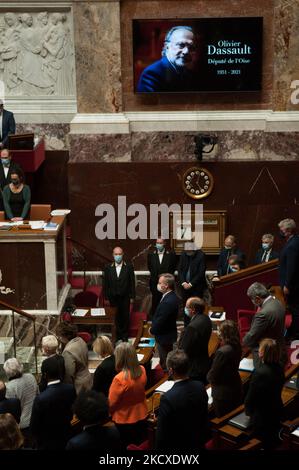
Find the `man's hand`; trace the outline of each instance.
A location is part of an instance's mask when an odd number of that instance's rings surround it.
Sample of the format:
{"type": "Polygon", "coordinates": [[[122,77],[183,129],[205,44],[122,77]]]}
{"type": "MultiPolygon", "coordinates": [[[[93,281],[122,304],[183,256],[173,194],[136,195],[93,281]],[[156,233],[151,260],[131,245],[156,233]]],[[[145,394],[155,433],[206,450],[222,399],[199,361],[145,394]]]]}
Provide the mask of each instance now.
{"type": "Polygon", "coordinates": [[[19,217],[15,217],[11,219],[12,222],[23,221],[23,218],[19,217]]]}
{"type": "Polygon", "coordinates": [[[182,282],[182,287],[185,289],[189,289],[190,287],[189,283],[185,282],[183,284],[182,282]]]}

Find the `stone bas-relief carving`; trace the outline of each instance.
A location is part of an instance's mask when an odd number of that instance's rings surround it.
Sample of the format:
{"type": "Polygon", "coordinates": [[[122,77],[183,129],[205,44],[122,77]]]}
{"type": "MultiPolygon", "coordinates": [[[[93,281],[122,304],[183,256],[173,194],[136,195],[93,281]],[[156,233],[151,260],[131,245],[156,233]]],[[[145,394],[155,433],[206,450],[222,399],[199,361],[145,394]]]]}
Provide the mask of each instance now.
{"type": "Polygon", "coordinates": [[[0,15],[0,79],[5,83],[5,97],[20,96],[52,95],[59,96],[75,96],[75,88],[74,52],[70,20],[70,14],[63,12],[51,12],[44,11],[37,13],[22,13],[8,12],[0,15]]]}
{"type": "Polygon", "coordinates": [[[13,289],[3,286],[1,286],[2,278],[2,273],[0,269],[0,293],[6,295],[10,293],[14,293],[15,291],[13,289]]]}

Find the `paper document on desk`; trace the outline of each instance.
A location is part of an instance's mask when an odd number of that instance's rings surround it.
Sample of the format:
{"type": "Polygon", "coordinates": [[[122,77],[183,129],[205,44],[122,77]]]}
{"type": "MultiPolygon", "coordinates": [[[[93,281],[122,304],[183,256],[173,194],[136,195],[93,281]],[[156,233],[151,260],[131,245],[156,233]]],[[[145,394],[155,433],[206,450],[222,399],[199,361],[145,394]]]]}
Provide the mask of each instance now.
{"type": "Polygon", "coordinates": [[[137,354],[137,357],[139,362],[143,360],[142,359],[144,358],[144,355],[142,354],[137,354]]]}
{"type": "Polygon", "coordinates": [[[295,435],[295,436],[299,437],[299,427],[295,429],[291,434],[295,435]]]}
{"type": "Polygon", "coordinates": [[[45,227],[46,223],[43,221],[29,221],[29,224],[33,230],[36,229],[42,229],[45,227]]]}
{"type": "Polygon", "coordinates": [[[91,374],[94,374],[96,370],[96,368],[90,368],[88,369],[91,374]]]}
{"type": "Polygon", "coordinates": [[[104,308],[91,308],[90,311],[91,316],[104,316],[106,315],[105,310],[104,308]]]}
{"type": "Polygon", "coordinates": [[[206,390],[206,392],[208,396],[208,405],[211,405],[213,402],[212,392],[212,388],[210,387],[209,386],[206,390]]]}
{"type": "Polygon", "coordinates": [[[88,310],[86,309],[76,309],[73,313],[72,315],[78,317],[84,317],[88,312],[88,310]]]}
{"type": "Polygon", "coordinates": [[[239,366],[239,370],[251,372],[255,371],[254,370],[253,359],[251,358],[243,358],[240,362],[239,366]]]}
{"type": "Polygon", "coordinates": [[[12,225],[10,226],[17,226],[25,224],[24,223],[24,222],[22,219],[21,221],[17,221],[9,223],[12,225]]]}
{"type": "Polygon", "coordinates": [[[168,380],[164,382],[159,386],[155,389],[155,393],[156,392],[164,393],[168,391],[173,387],[174,383],[174,381],[170,380],[168,380]]]}
{"type": "Polygon", "coordinates": [[[4,221],[6,222],[0,222],[0,226],[12,226],[12,223],[8,221],[4,221]]]}

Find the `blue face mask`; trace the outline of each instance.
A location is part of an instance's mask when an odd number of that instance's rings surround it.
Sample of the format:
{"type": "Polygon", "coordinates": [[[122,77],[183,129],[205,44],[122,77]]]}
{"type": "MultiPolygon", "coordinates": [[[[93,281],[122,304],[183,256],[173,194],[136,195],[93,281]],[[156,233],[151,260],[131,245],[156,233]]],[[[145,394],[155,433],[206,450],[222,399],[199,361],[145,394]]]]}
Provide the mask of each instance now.
{"type": "Polygon", "coordinates": [[[262,243],[262,247],[265,251],[266,250],[270,248],[270,244],[268,243],[262,243]]]}
{"type": "Polygon", "coordinates": [[[185,315],[189,317],[190,319],[191,315],[188,306],[187,308],[185,305],[184,310],[185,315]]]}
{"type": "Polygon", "coordinates": [[[239,270],[236,268],[234,268],[230,266],[230,271],[232,272],[236,272],[239,270]]]}
{"type": "Polygon", "coordinates": [[[124,255],[114,255],[114,259],[117,264],[120,264],[122,262],[123,256],[124,255]]]}
{"type": "Polygon", "coordinates": [[[10,163],[10,159],[6,158],[3,158],[1,159],[3,166],[8,167],[10,163]]]}
{"type": "Polygon", "coordinates": [[[156,243],[156,249],[160,252],[162,252],[164,249],[164,245],[160,243],[156,243]]]}

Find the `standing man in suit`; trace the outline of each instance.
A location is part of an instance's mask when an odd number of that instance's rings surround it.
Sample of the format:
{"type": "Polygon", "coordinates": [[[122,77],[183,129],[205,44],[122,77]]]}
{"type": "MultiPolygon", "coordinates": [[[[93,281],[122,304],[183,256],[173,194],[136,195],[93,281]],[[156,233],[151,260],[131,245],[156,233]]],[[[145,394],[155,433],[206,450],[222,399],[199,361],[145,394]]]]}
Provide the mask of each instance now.
{"type": "MultiPolygon", "coordinates": [[[[181,255],[178,270],[179,283],[181,287],[181,292],[183,304],[184,306],[188,298],[193,297],[202,297],[205,289],[207,285],[205,275],[206,265],[204,252],[196,247],[196,243],[185,243],[185,251],[181,255]]],[[[189,323],[190,319],[188,316],[184,315],[184,322],[185,326],[189,323]]]]}
{"type": "Polygon", "coordinates": [[[75,387],[71,384],[62,383],[60,379],[61,370],[60,365],[54,357],[50,357],[47,361],[45,369],[45,373],[47,381],[47,388],[36,397],[33,404],[30,425],[32,435],[36,438],[38,449],[49,450],[63,450],[70,437],[71,430],[72,406],[76,396],[75,387]]]}
{"type": "Polygon", "coordinates": [[[270,234],[264,234],[262,237],[262,244],[261,248],[257,251],[255,260],[255,264],[265,263],[271,261],[271,260],[279,258],[279,253],[273,250],[274,235],[270,234]]]}
{"type": "Polygon", "coordinates": [[[236,238],[234,235],[228,235],[225,239],[224,246],[221,250],[219,256],[217,264],[217,270],[218,276],[222,276],[230,273],[228,261],[231,255],[237,255],[238,259],[241,263],[241,267],[244,267],[245,256],[243,252],[237,247],[236,238]]]}
{"type": "Polygon", "coordinates": [[[3,211],[4,209],[2,195],[2,191],[5,186],[11,183],[11,174],[13,174],[15,170],[20,170],[20,168],[18,164],[17,164],[11,160],[11,156],[8,149],[2,149],[0,155],[1,159],[0,160],[0,210],[3,211]]]}
{"type": "Polygon", "coordinates": [[[208,399],[206,391],[204,386],[201,382],[192,380],[188,375],[189,363],[188,358],[185,352],[181,350],[170,351],[167,357],[167,368],[174,381],[173,387],[163,395],[162,393],[159,409],[156,438],[156,449],[160,451],[173,453],[173,451],[186,452],[195,451],[203,448],[207,437],[208,399]]]}
{"type": "Polygon", "coordinates": [[[280,254],[279,265],[279,269],[280,285],[283,291],[289,309],[292,315],[292,323],[287,332],[288,339],[299,339],[299,237],[296,231],[296,222],[292,219],[285,219],[279,222],[280,233],[281,237],[285,239],[286,242],[280,254]]]}
{"type": "Polygon", "coordinates": [[[133,266],[130,262],[124,261],[124,250],[120,247],[115,247],[113,250],[113,257],[114,261],[105,267],[103,280],[104,294],[105,298],[109,300],[111,306],[117,308],[117,311],[115,319],[116,325],[116,341],[128,341],[129,320],[130,310],[130,303],[133,303],[135,298],[135,278],[133,266]]]}
{"type": "Polygon", "coordinates": [[[8,146],[8,136],[11,134],[15,134],[15,121],[13,113],[4,109],[4,105],[3,100],[0,99],[0,129],[1,133],[0,140],[0,148],[2,149],[8,146]]]}
{"type": "Polygon", "coordinates": [[[257,369],[261,366],[261,361],[258,353],[260,341],[266,338],[270,338],[275,339],[280,348],[281,354],[281,363],[284,364],[286,358],[284,341],[285,317],[285,309],[279,300],[272,296],[263,284],[255,282],[248,288],[247,293],[248,296],[254,305],[259,308],[253,319],[250,330],[243,339],[243,344],[251,349],[253,354],[254,367],[257,369]]]}
{"type": "Polygon", "coordinates": [[[165,245],[165,240],[161,238],[156,240],[155,248],[156,248],[154,252],[148,253],[147,261],[148,269],[150,273],[150,278],[149,282],[150,288],[152,295],[152,304],[151,308],[150,317],[152,318],[161,299],[163,295],[157,289],[157,285],[160,273],[167,273],[174,274],[176,266],[176,256],[174,251],[170,251],[166,250],[165,245]]]}
{"type": "Polygon", "coordinates": [[[204,314],[205,307],[205,303],[200,297],[192,297],[187,300],[185,308],[185,315],[190,318],[190,322],[187,327],[183,330],[179,345],[180,349],[184,350],[189,359],[189,377],[195,380],[199,380],[206,383],[206,376],[210,367],[210,362],[208,350],[208,346],[212,330],[212,323],[208,315],[204,314]]]}
{"type": "Polygon", "coordinates": [[[168,352],[172,350],[177,337],[177,330],[176,321],[178,313],[179,301],[174,291],[175,287],[175,277],[171,274],[168,273],[160,275],[157,288],[161,292],[162,297],[154,316],[150,332],[155,336],[159,354],[161,367],[165,370],[166,368],[166,359],[168,352]]]}

